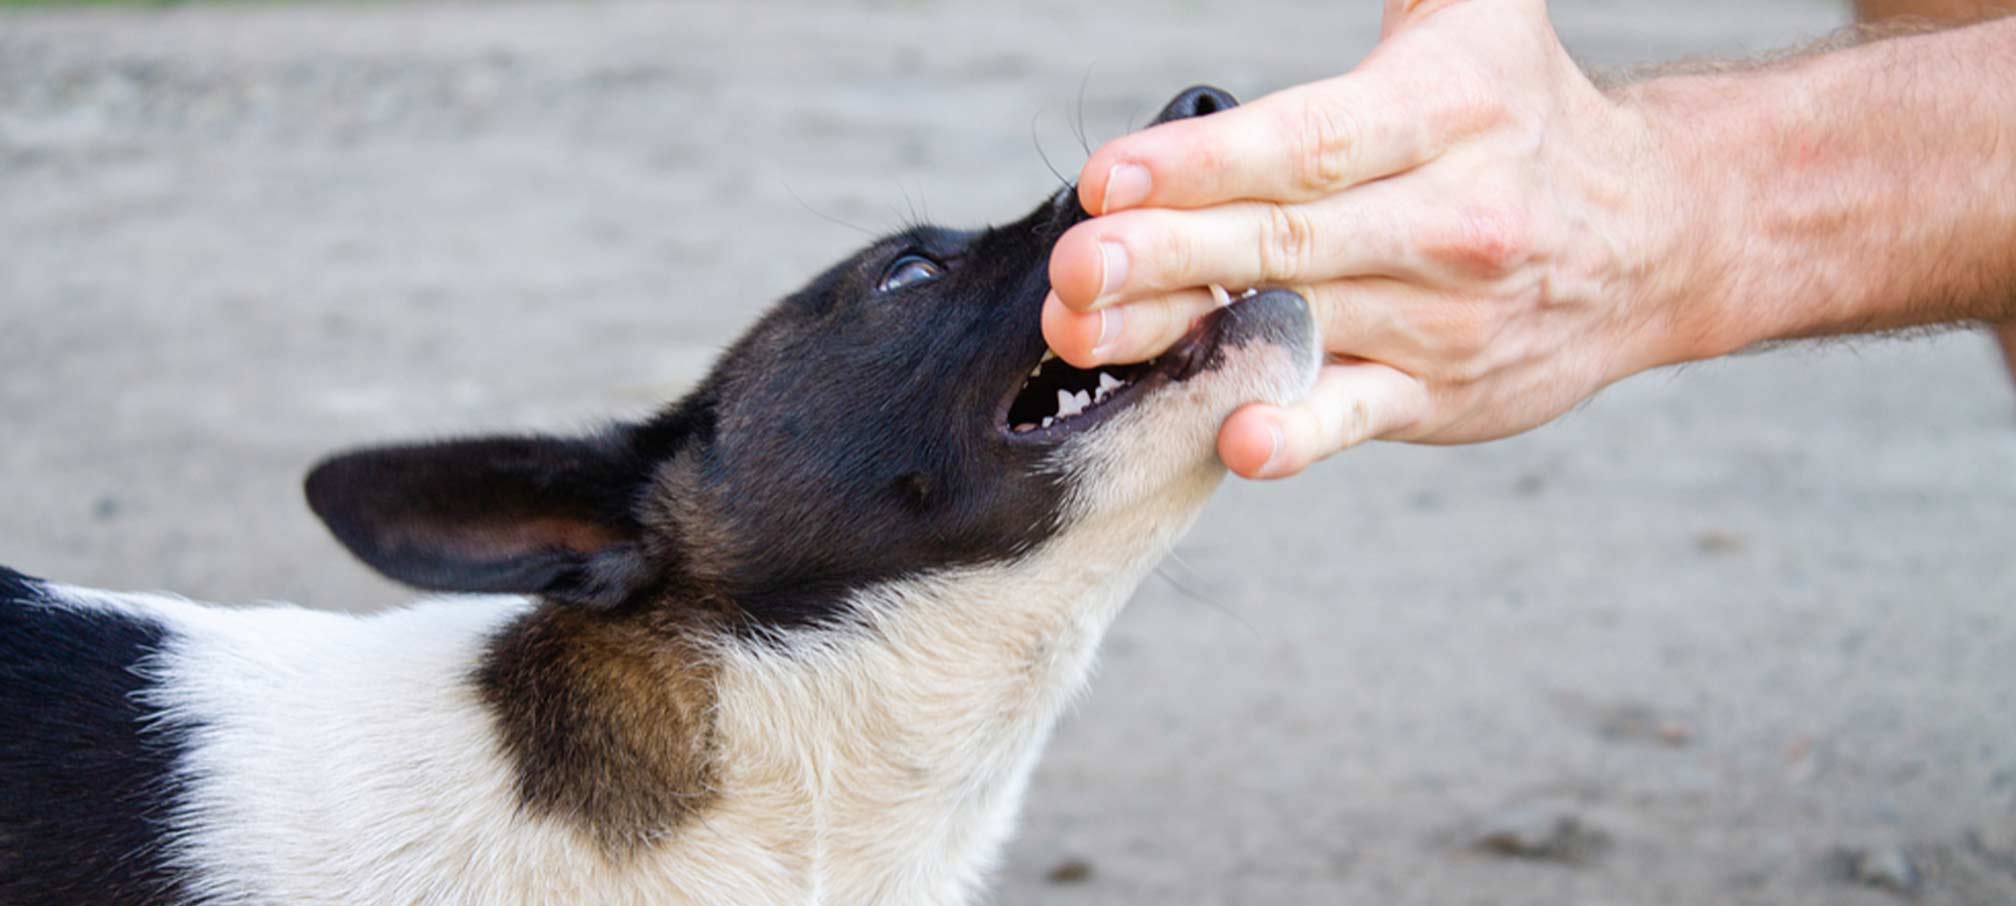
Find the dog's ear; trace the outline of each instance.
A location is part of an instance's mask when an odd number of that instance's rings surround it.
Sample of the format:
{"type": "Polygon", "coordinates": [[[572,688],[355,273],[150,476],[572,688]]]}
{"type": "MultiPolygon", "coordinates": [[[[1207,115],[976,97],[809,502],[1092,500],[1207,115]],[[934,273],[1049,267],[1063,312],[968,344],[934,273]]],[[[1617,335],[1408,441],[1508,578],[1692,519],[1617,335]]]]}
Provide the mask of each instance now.
{"type": "Polygon", "coordinates": [[[309,505],[339,540],[362,561],[392,579],[428,590],[538,594],[596,606],[620,604],[652,578],[640,544],[642,529],[633,509],[638,492],[650,478],[650,462],[634,453],[624,432],[587,438],[501,437],[360,450],[335,456],[314,467],[304,483],[309,505]]]}

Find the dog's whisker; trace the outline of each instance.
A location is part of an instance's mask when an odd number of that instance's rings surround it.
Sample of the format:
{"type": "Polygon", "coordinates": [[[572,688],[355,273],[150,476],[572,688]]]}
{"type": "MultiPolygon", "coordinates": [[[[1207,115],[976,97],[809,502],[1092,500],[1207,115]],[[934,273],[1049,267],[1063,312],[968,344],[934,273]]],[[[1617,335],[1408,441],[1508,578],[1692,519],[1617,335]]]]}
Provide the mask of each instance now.
{"type": "Polygon", "coordinates": [[[898,187],[903,197],[906,215],[904,225],[905,230],[922,226],[927,222],[920,217],[917,205],[907,186],[903,185],[899,179],[898,187]]]}
{"type": "Polygon", "coordinates": [[[1163,562],[1155,567],[1153,574],[1165,581],[1181,595],[1231,620],[1252,637],[1258,639],[1261,635],[1252,623],[1236,611],[1177,578],[1164,568],[1166,564],[1173,563],[1195,576],[1198,572],[1182,561],[1179,552],[1171,551],[1163,562]]]}
{"type": "Polygon", "coordinates": [[[1041,113],[1040,109],[1031,119],[1030,130],[1033,145],[1044,165],[1058,181],[1061,187],[1069,192],[1073,187],[1071,181],[1058,169],[1047,155],[1041,142],[1037,127],[1037,123],[1041,113]]]}
{"type": "Polygon", "coordinates": [[[1085,99],[1093,64],[1088,64],[1080,84],[1076,101],[1076,116],[1074,133],[1086,157],[1089,158],[1092,152],[1089,142],[1084,116],[1085,99]]]}
{"type": "Polygon", "coordinates": [[[824,212],[817,209],[796,192],[788,183],[782,183],[782,188],[802,207],[807,211],[823,220],[855,231],[868,236],[875,236],[876,232],[868,228],[824,212]]]}
{"type": "Polygon", "coordinates": [[[1130,113],[1127,122],[1126,132],[1130,133],[1136,131],[1137,125],[1142,111],[1145,107],[1137,104],[1130,113]]]}

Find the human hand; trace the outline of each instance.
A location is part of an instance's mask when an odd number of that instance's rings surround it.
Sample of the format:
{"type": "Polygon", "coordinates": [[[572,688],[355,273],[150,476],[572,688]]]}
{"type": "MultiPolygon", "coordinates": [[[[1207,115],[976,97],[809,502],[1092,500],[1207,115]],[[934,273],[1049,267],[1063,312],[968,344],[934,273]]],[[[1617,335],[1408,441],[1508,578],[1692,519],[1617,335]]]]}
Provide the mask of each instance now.
{"type": "Polygon", "coordinates": [[[1330,357],[1308,398],[1292,406],[1248,405],[1229,417],[1218,436],[1219,457],[1235,472],[1253,478],[1281,478],[1366,439],[1459,444],[1501,438],[1547,423],[1616,379],[1688,356],[1681,348],[1690,329],[1666,302],[1687,280],[1682,246],[1691,200],[1680,193],[1651,124],[1598,90],[1570,59],[1547,21],[1544,0],[1387,0],[1380,46],[1347,75],[1290,89],[1208,116],[1167,123],[1111,141],[1093,154],[1081,172],[1080,201],[1096,217],[1066,232],[1054,249],[1042,322],[1050,347],[1076,366],[1145,360],[1164,350],[1215,304],[1205,286],[1287,286],[1310,301],[1330,357]]]}

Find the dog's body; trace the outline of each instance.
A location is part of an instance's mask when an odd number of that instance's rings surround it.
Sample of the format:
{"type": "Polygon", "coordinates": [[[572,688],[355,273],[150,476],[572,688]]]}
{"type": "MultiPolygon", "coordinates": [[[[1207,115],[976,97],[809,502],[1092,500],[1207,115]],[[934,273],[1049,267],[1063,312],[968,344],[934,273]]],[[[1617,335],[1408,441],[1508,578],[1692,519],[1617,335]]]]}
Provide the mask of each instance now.
{"type": "MultiPolygon", "coordinates": [[[[1032,766],[1057,714],[1087,678],[1099,638],[1137,584],[1186,526],[1222,474],[1210,452],[1217,423],[1240,402],[1299,395],[1318,364],[1306,307],[1289,293],[1267,293],[1219,313],[1172,355],[1113,377],[1044,362],[1036,324],[1049,242],[1082,215],[1066,191],[1016,225],[975,235],[920,229],[875,244],[766,315],[688,398],[652,420],[581,439],[511,438],[364,451],[328,461],[308,479],[309,501],[351,551],[388,575],[427,588],[502,594],[436,600],[365,618],[287,608],[216,610],[175,599],[71,589],[0,571],[0,814],[0,903],[958,903],[977,890],[1011,827],[1032,766]]],[[[1162,118],[1230,105],[1221,93],[1189,91],[1162,118]]]]}

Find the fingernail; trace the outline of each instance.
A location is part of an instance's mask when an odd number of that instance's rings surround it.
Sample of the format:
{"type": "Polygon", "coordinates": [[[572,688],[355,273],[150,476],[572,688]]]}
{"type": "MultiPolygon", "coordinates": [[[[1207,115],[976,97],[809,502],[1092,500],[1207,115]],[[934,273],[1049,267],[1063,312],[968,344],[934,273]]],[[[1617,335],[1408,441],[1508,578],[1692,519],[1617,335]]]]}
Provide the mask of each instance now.
{"type": "Polygon", "coordinates": [[[1121,163],[1113,166],[1109,171],[1101,214],[1110,213],[1140,204],[1147,199],[1151,186],[1150,174],[1143,166],[1131,163],[1121,163]]]}
{"type": "Polygon", "coordinates": [[[1268,457],[1258,470],[1258,474],[1262,476],[1270,476],[1274,474],[1274,467],[1281,459],[1285,444],[1285,435],[1279,424],[1269,423],[1268,428],[1271,446],[1268,457]]]}
{"type": "Polygon", "coordinates": [[[1105,354],[1111,351],[1111,347],[1119,339],[1124,321],[1124,314],[1119,308],[1100,309],[1100,334],[1091,354],[1096,359],[1102,359],[1105,354]]]}
{"type": "Polygon", "coordinates": [[[1104,297],[1117,291],[1123,286],[1129,269],[1130,262],[1128,253],[1125,247],[1119,243],[1107,241],[1100,243],[1100,253],[1102,261],[1102,284],[1099,296],[1104,297]]]}

